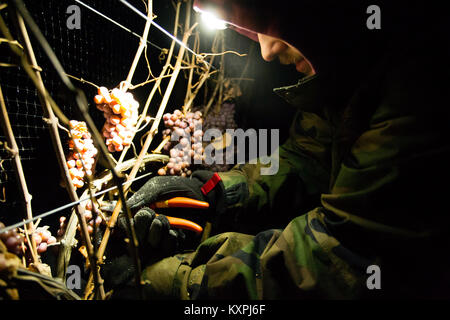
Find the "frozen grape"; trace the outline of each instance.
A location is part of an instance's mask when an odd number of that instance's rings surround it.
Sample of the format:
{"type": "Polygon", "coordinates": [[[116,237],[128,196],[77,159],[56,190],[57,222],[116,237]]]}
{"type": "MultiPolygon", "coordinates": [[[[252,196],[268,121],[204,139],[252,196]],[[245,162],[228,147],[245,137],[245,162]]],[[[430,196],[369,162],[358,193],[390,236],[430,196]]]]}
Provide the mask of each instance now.
{"type": "Polygon", "coordinates": [[[44,253],[47,249],[47,244],[46,242],[42,242],[42,244],[41,242],[37,248],[37,251],[39,254],[44,253]]]}
{"type": "Polygon", "coordinates": [[[137,122],[139,104],[130,92],[125,92],[117,88],[112,89],[110,93],[106,87],[100,87],[98,90],[98,95],[94,97],[94,101],[97,105],[98,109],[104,112],[103,114],[106,120],[102,130],[104,138],[110,152],[119,152],[123,150],[123,148],[131,144],[133,135],[136,129],[135,126],[137,122]],[[99,107],[98,101],[101,101],[103,107],[99,107]],[[99,100],[98,96],[102,96],[104,98],[99,100]]]}
{"type": "MultiPolygon", "coordinates": [[[[36,229],[32,234],[32,236],[35,241],[36,247],[38,254],[41,254],[48,250],[47,249],[49,244],[56,243],[56,239],[51,233],[48,226],[44,226],[36,229]]],[[[60,226],[64,225],[64,230],[65,228],[65,217],[61,217],[60,220],[60,226]]],[[[61,233],[63,234],[61,227],[59,231],[58,229],[58,234],[61,233]]]]}
{"type": "Polygon", "coordinates": [[[38,245],[42,242],[42,238],[38,233],[34,233],[33,236],[34,242],[35,240],[36,245],[38,245]]]}
{"type": "Polygon", "coordinates": [[[16,247],[18,243],[18,239],[14,236],[11,236],[6,239],[5,244],[7,247],[8,248],[14,248],[16,247]]]}
{"type": "Polygon", "coordinates": [[[71,138],[68,143],[70,151],[67,157],[67,164],[74,188],[80,188],[84,186],[83,179],[86,173],[92,174],[92,169],[95,162],[95,157],[99,151],[95,147],[90,133],[89,133],[85,122],[74,120],[69,121],[70,131],[70,136],[71,138]]]}
{"type": "Polygon", "coordinates": [[[163,139],[169,137],[170,141],[166,143],[163,149],[169,154],[169,162],[165,167],[158,170],[158,175],[172,175],[189,176],[192,172],[189,167],[195,154],[194,149],[194,143],[197,143],[196,149],[199,149],[199,153],[203,152],[202,145],[202,135],[203,137],[201,112],[183,112],[177,108],[173,113],[167,113],[163,115],[164,124],[166,128],[163,131],[163,139]]]}
{"type": "MultiPolygon", "coordinates": [[[[5,244],[8,250],[9,251],[19,256],[21,256],[27,249],[26,245],[28,241],[23,230],[14,229],[0,234],[0,238],[5,244]]],[[[56,238],[52,236],[48,226],[44,226],[38,228],[32,232],[29,232],[29,237],[34,240],[36,245],[37,253],[40,254],[46,251],[48,244],[56,242],[56,238]]],[[[61,219],[61,224],[65,221],[61,219]]],[[[29,254],[26,258],[30,259],[29,254]]],[[[2,227],[1,223],[0,227],[2,227]]]]}

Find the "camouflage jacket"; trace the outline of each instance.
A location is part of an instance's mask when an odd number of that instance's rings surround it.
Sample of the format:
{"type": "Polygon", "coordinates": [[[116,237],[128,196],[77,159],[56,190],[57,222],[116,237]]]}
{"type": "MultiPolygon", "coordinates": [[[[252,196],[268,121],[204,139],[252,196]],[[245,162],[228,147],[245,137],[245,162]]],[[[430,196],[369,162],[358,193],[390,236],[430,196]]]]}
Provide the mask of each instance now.
{"type": "Polygon", "coordinates": [[[448,210],[446,206],[446,185],[450,179],[449,109],[443,106],[449,72],[438,59],[426,59],[431,53],[418,49],[412,52],[409,48],[386,56],[355,92],[340,113],[326,107],[318,109],[308,103],[314,103],[314,88],[320,77],[302,80],[296,85],[275,90],[299,108],[291,128],[291,136],[279,149],[279,172],[274,176],[261,176],[258,165],[241,165],[221,175],[226,191],[230,213],[230,219],[242,226],[211,237],[199,245],[195,251],[166,258],[146,268],[142,274],[148,296],[187,299],[278,299],[319,298],[340,299],[370,297],[432,297],[445,295],[449,284],[448,269],[449,264],[448,251],[448,210]],[[370,265],[377,265],[381,272],[377,290],[370,286],[370,265]],[[429,64],[417,78],[417,68],[425,59],[429,64]],[[442,79],[433,73],[440,67],[442,79]]]}

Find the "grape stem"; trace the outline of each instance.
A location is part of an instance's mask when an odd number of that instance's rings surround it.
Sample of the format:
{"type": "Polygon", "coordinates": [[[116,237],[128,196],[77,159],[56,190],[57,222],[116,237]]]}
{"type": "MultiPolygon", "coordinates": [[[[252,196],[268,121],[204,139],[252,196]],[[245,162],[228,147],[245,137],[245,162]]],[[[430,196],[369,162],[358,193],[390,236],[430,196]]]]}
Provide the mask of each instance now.
{"type": "Polygon", "coordinates": [[[152,0],[148,0],[147,11],[147,18],[142,37],[141,36],[139,46],[138,48],[131,66],[124,84],[122,88],[121,88],[125,93],[131,85],[131,83],[136,67],[144,49],[145,48],[146,50],[146,44],[151,23],[154,17],[153,18],[152,9],[152,4],[153,6],[152,0]]]}
{"type": "Polygon", "coordinates": [[[72,75],[65,73],[65,75],[69,77],[82,83],[85,83],[95,87],[98,89],[100,87],[94,83],[93,83],[82,78],[78,78],[72,75]]]}
{"type": "Polygon", "coordinates": [[[165,137],[158,147],[154,150],[153,149],[152,153],[161,153],[162,148],[170,141],[170,136],[166,136],[168,137],[165,137]]]}

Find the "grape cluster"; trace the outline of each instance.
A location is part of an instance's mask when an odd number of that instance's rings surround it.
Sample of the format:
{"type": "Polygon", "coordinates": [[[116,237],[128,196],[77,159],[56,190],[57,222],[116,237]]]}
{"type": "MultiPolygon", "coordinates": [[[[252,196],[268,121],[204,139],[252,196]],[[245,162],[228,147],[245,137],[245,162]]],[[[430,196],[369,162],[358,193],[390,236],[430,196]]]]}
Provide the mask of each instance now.
{"type": "Polygon", "coordinates": [[[84,184],[83,179],[85,175],[92,175],[92,173],[95,161],[95,157],[99,151],[95,147],[90,133],[89,133],[85,122],[81,121],[72,120],[69,122],[70,128],[70,132],[72,139],[68,141],[70,152],[67,158],[67,164],[72,182],[75,188],[81,188],[84,184]]]}
{"type": "MultiPolygon", "coordinates": [[[[0,238],[1,240],[5,245],[8,251],[17,255],[20,256],[22,253],[24,238],[18,231],[17,229],[13,229],[5,232],[0,233],[0,238]]],[[[5,227],[5,226],[1,221],[0,223],[0,229],[6,228],[5,227]]]]}
{"type": "MultiPolygon", "coordinates": [[[[84,216],[87,223],[87,229],[89,234],[92,234],[94,229],[94,222],[97,227],[101,224],[105,222],[100,214],[100,211],[97,204],[93,204],[91,200],[87,200],[85,203],[85,207],[84,216]],[[94,220],[93,211],[97,212],[97,216],[94,220]]],[[[67,227],[67,220],[65,216],[61,216],[59,222],[60,220],[60,227],[58,230],[57,235],[60,239],[63,237],[67,227]]],[[[81,228],[79,223],[77,226],[79,232],[81,228]]]]}
{"type": "MultiPolygon", "coordinates": [[[[5,245],[9,251],[19,256],[21,256],[24,251],[28,248],[24,245],[28,243],[27,238],[21,233],[20,233],[17,228],[15,229],[0,233],[0,238],[5,245]]],[[[37,253],[41,254],[45,252],[50,244],[56,243],[56,239],[51,233],[48,226],[42,226],[44,227],[39,227],[30,235],[34,240],[36,245],[37,253]]],[[[4,224],[0,222],[0,228],[5,228],[4,224]]]]}
{"type": "MultiPolygon", "coordinates": [[[[32,236],[35,242],[37,247],[36,247],[38,254],[41,254],[45,252],[50,244],[56,243],[56,239],[51,233],[48,229],[48,225],[43,227],[39,227],[33,232],[31,236],[32,236]]],[[[27,241],[25,238],[25,243],[27,243],[27,241]]]]}
{"type": "Polygon", "coordinates": [[[202,127],[203,120],[201,111],[185,113],[177,109],[172,113],[167,113],[163,115],[163,120],[166,128],[163,132],[163,140],[170,136],[170,140],[164,146],[164,150],[169,152],[170,157],[169,162],[165,167],[158,170],[158,175],[177,175],[185,177],[192,175],[191,164],[201,163],[204,159],[204,151],[202,143],[203,132],[202,127]]]}
{"type": "Polygon", "coordinates": [[[223,133],[227,129],[236,129],[237,125],[234,119],[235,113],[235,103],[224,102],[218,112],[214,111],[211,112],[206,116],[204,126],[205,130],[210,129],[219,129],[223,133]]]}
{"type": "Polygon", "coordinates": [[[102,111],[106,121],[102,129],[102,133],[106,140],[106,144],[110,152],[122,151],[124,147],[130,145],[134,134],[136,130],[135,126],[137,122],[139,104],[130,92],[125,92],[115,87],[110,93],[106,87],[99,87],[98,93],[94,98],[97,108],[102,111]]]}
{"type": "MultiPolygon", "coordinates": [[[[211,129],[215,129],[219,130],[223,135],[227,129],[236,129],[237,125],[235,121],[235,103],[225,102],[218,111],[212,111],[206,116],[204,126],[206,130],[211,129]]],[[[226,156],[224,151],[223,164],[213,163],[210,165],[204,164],[204,168],[211,170],[215,172],[222,172],[227,171],[231,169],[232,165],[226,163],[226,156]]]]}
{"type": "MultiPolygon", "coordinates": [[[[103,220],[100,214],[100,210],[98,209],[98,205],[90,200],[88,200],[85,205],[85,209],[84,216],[86,220],[87,224],[87,229],[90,235],[91,233],[92,235],[94,228],[94,222],[97,227],[103,222],[103,220]],[[93,212],[94,210],[97,214],[96,218],[94,220],[93,212]]],[[[80,230],[80,226],[78,224],[78,230],[80,230]]]]}
{"type": "Polygon", "coordinates": [[[63,237],[67,227],[67,223],[66,218],[65,216],[61,216],[59,220],[60,224],[60,226],[57,232],[57,236],[60,240],[63,237]]]}

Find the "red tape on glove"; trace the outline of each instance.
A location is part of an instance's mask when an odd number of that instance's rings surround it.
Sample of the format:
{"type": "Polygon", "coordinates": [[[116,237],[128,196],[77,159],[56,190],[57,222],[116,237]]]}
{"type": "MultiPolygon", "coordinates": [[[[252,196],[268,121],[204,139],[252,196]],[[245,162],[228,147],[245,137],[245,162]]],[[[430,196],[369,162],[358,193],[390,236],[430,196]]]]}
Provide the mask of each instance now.
{"type": "Polygon", "coordinates": [[[202,187],[201,190],[204,195],[207,195],[221,180],[220,176],[216,173],[215,172],[211,179],[206,182],[202,187]]]}

